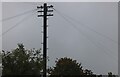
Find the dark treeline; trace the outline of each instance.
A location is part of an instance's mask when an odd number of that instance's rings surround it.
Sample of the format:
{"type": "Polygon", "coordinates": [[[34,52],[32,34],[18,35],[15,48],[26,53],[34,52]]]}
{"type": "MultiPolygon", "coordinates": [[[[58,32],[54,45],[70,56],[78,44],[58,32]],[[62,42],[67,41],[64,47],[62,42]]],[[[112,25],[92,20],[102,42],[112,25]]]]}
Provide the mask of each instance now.
{"type": "MultiPolygon", "coordinates": [[[[29,50],[25,49],[24,45],[22,44],[18,44],[18,47],[15,49],[11,51],[6,51],[2,50],[2,77],[42,77],[43,61],[42,55],[41,53],[41,49],[38,49],[38,50],[34,48],[29,50]]],[[[56,59],[55,63],[56,63],[54,67],[51,67],[47,69],[47,73],[48,77],[116,77],[116,75],[113,75],[112,72],[107,72],[109,73],[105,76],[106,75],[97,75],[92,72],[92,70],[87,69],[83,69],[82,65],[75,60],[72,59],[67,57],[63,57],[65,58],[56,59]]]]}

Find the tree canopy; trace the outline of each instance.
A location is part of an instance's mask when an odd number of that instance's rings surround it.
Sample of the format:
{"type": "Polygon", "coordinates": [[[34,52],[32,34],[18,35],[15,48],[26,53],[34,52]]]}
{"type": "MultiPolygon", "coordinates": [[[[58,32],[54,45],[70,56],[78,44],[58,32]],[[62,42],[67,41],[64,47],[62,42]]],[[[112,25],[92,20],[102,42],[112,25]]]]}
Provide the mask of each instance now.
{"type": "Polygon", "coordinates": [[[3,68],[2,75],[40,75],[40,73],[42,69],[42,60],[43,62],[42,58],[41,49],[37,50],[35,49],[27,50],[25,49],[23,44],[18,44],[18,47],[15,49],[11,51],[4,51],[3,49],[2,53],[3,51],[2,55],[3,54],[2,58],[2,62],[3,68]]]}
{"type": "MultiPolygon", "coordinates": [[[[37,50],[34,48],[29,50],[25,49],[24,45],[22,44],[18,44],[18,47],[15,49],[10,51],[6,51],[2,50],[2,73],[3,77],[5,75],[42,75],[43,63],[43,58],[41,53],[41,49],[37,50]]],[[[92,71],[87,69],[83,69],[82,65],[75,60],[74,60],[70,58],[65,57],[63,58],[58,59],[54,62],[56,63],[54,67],[50,67],[47,72],[48,72],[50,77],[67,77],[65,76],[74,77],[96,77],[96,76],[92,71]]],[[[117,77],[111,73],[113,72],[109,72],[108,75],[108,77],[117,77]]],[[[100,77],[102,77],[102,75],[97,76],[100,77]]]]}
{"type": "Polygon", "coordinates": [[[116,75],[113,75],[112,72],[108,72],[108,77],[116,77],[116,75]]]}
{"type": "Polygon", "coordinates": [[[78,76],[89,75],[93,75],[92,71],[87,69],[85,70],[84,71],[81,65],[81,63],[77,63],[77,61],[70,58],[64,57],[65,58],[61,58],[55,61],[56,63],[55,67],[49,69],[49,74],[52,76],[60,76],[58,77],[65,76],[70,76],[68,77],[73,76],[78,76]]]}

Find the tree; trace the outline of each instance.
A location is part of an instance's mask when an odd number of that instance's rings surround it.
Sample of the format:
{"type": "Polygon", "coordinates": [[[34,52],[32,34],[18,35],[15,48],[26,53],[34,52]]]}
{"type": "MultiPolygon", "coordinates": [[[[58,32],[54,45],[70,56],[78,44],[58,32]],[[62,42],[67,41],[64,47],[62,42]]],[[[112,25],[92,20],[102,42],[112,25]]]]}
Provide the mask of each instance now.
{"type": "Polygon", "coordinates": [[[84,71],[84,75],[93,75],[93,72],[91,70],[85,69],[84,71]]]}
{"type": "Polygon", "coordinates": [[[66,58],[61,58],[57,60],[56,59],[56,63],[55,67],[49,69],[49,72],[50,76],[60,76],[58,77],[66,76],[70,76],[68,77],[75,75],[73,76],[78,76],[83,75],[83,70],[81,64],[82,63],[77,63],[77,61],[75,60],[73,60],[69,58],[65,57],[66,58]]]}
{"type": "Polygon", "coordinates": [[[117,77],[111,73],[113,72],[108,72],[108,77],[117,77]]]}
{"type": "Polygon", "coordinates": [[[42,64],[43,60],[42,59],[42,55],[40,51],[42,49],[37,50],[35,49],[27,50],[25,49],[23,44],[18,44],[18,48],[15,49],[11,51],[5,52],[3,49],[2,53],[3,51],[2,55],[3,54],[2,58],[2,62],[3,68],[2,75],[40,75],[40,73],[42,69],[42,64]]]}

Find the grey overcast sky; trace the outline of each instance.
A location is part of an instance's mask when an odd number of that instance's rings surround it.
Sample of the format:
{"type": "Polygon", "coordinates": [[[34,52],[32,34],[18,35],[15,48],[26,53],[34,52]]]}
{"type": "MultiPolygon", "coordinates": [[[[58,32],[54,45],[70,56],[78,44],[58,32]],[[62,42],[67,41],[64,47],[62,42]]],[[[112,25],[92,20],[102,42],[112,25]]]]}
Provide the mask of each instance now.
{"type": "MultiPolygon", "coordinates": [[[[111,71],[115,74],[118,74],[118,47],[117,43],[118,39],[118,3],[116,2],[92,2],[79,2],[75,3],[71,2],[72,3],[63,2],[59,3],[53,2],[55,3],[48,3],[48,5],[53,5],[56,10],[56,11],[53,12],[54,16],[48,18],[48,30],[49,28],[48,37],[49,35],[48,41],[48,45],[49,51],[48,49],[48,54],[50,61],[48,61],[48,66],[54,66],[56,58],[67,57],[73,58],[79,62],[81,62],[83,67],[92,70],[94,73],[99,74],[106,74],[111,71]]],[[[38,15],[37,11],[36,11],[32,13],[28,13],[21,16],[18,16],[9,20],[3,20],[3,32],[6,32],[4,35],[3,34],[2,40],[3,50],[11,50],[17,47],[17,43],[23,43],[27,49],[37,48],[36,49],[42,48],[41,41],[42,43],[42,33],[41,35],[42,27],[42,18],[38,18],[37,15],[38,15]],[[18,26],[11,29],[10,28],[16,25],[17,24],[18,26]],[[23,20],[27,15],[28,19],[23,20]],[[19,23],[22,19],[23,21],[19,24],[19,23]],[[10,29],[7,33],[6,31],[9,29],[10,29]]],[[[44,3],[36,3],[32,2],[30,3],[20,2],[22,3],[8,2],[6,3],[4,2],[2,7],[3,19],[6,18],[17,15],[30,10],[35,9],[36,9],[37,5],[40,5],[44,3]]]]}

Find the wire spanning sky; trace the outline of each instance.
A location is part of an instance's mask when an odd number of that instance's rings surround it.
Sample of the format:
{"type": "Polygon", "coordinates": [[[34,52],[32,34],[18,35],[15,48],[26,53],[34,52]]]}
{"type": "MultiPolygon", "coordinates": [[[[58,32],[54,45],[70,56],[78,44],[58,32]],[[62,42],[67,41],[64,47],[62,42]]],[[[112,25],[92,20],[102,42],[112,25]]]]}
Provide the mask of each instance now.
{"type": "MultiPolygon", "coordinates": [[[[69,57],[74,59],[82,63],[83,68],[91,69],[94,73],[99,74],[107,74],[108,72],[112,72],[115,74],[119,73],[118,72],[118,43],[117,45],[118,39],[118,6],[117,2],[106,2],[102,3],[93,2],[95,3],[89,2],[80,2],[74,3],[76,2],[66,3],[63,2],[59,3],[54,3],[47,3],[50,5],[52,4],[54,7],[54,13],[53,11],[54,16],[48,18],[48,37],[49,35],[48,42],[48,54],[50,61],[48,61],[48,66],[54,66],[56,58],[65,57],[69,57]]],[[[3,45],[3,49],[6,50],[11,50],[17,47],[17,43],[23,43],[27,49],[31,49],[34,48],[38,49],[42,47],[41,43],[42,41],[42,33],[41,35],[42,27],[42,18],[38,18],[37,16],[38,14],[36,10],[34,10],[38,7],[36,6],[44,3],[35,3],[31,2],[31,3],[24,2],[18,3],[14,2],[8,3],[10,2],[5,2],[4,1],[2,9],[3,17],[2,23],[3,21],[3,37],[2,35],[3,41],[2,39],[3,45]]]]}

